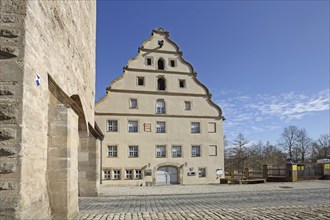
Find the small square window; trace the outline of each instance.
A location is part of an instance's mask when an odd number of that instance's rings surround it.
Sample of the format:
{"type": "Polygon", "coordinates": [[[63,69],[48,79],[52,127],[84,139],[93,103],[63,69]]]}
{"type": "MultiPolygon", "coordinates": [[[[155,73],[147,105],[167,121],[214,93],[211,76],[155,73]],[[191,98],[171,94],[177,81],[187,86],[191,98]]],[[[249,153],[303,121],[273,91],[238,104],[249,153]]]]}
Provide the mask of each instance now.
{"type": "Polygon", "coordinates": [[[129,157],[138,157],[138,146],[129,146],[129,157]]]}
{"type": "Polygon", "coordinates": [[[133,179],[133,170],[126,170],[126,179],[133,179]]]}
{"type": "Polygon", "coordinates": [[[156,125],[156,133],[165,133],[166,131],[165,122],[157,122],[156,125]]]}
{"type": "Polygon", "coordinates": [[[107,125],[107,131],[110,132],[117,132],[118,130],[118,121],[116,120],[108,120],[107,123],[108,127],[107,125]]]}
{"type": "Polygon", "coordinates": [[[138,132],[138,121],[128,121],[128,132],[138,132]]]}
{"type": "Polygon", "coordinates": [[[198,122],[192,122],[191,125],[191,133],[200,133],[200,123],[198,122]]]}
{"type": "Polygon", "coordinates": [[[111,179],[111,171],[109,170],[104,170],[104,179],[111,179]]]}
{"type": "Polygon", "coordinates": [[[170,65],[171,67],[175,67],[175,60],[170,60],[170,65]]]}
{"type": "Polygon", "coordinates": [[[121,171],[119,170],[113,170],[113,179],[118,180],[122,179],[121,178],[121,171]]]}
{"type": "Polygon", "coordinates": [[[146,58],[146,64],[149,66],[153,65],[152,64],[152,59],[150,58],[146,58]]]}
{"type": "Polygon", "coordinates": [[[199,167],[198,172],[200,178],[205,177],[206,177],[206,168],[200,168],[199,167]]]}
{"type": "Polygon", "coordinates": [[[137,99],[130,99],[130,109],[136,109],[137,107],[137,99]]]}
{"type": "Polygon", "coordinates": [[[185,80],[181,79],[179,81],[179,87],[181,88],[185,88],[185,80]]]}
{"type": "Polygon", "coordinates": [[[140,170],[135,170],[135,178],[138,179],[142,179],[142,171],[140,170]]]}
{"type": "Polygon", "coordinates": [[[144,86],[144,77],[137,77],[137,84],[140,86],[144,86]]]}
{"type": "Polygon", "coordinates": [[[200,145],[194,145],[192,146],[192,150],[191,154],[192,152],[191,156],[194,157],[200,157],[201,153],[200,155],[200,145]]]}
{"type": "Polygon", "coordinates": [[[181,146],[173,146],[172,149],[172,157],[181,157],[181,146]]]}
{"type": "Polygon", "coordinates": [[[184,109],[185,110],[191,110],[191,102],[189,101],[185,101],[184,104],[185,104],[184,109]]]}
{"type": "Polygon", "coordinates": [[[117,157],[117,146],[108,146],[108,157],[117,157]]]}
{"type": "Polygon", "coordinates": [[[156,157],[158,158],[162,158],[166,157],[166,146],[160,145],[162,146],[157,146],[156,149],[156,157]]]}

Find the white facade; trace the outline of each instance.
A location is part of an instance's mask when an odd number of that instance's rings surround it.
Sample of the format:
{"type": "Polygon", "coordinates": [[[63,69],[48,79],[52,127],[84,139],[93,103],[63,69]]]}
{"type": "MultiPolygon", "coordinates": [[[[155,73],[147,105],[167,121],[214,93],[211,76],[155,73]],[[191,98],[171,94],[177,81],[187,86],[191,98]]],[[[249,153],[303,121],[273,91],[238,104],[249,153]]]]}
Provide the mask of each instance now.
{"type": "Polygon", "coordinates": [[[205,86],[198,81],[192,66],[182,58],[182,53],[174,42],[169,39],[169,34],[162,27],[152,31],[152,36],[142,43],[137,56],[129,60],[122,76],[114,80],[107,89],[107,95],[96,104],[96,121],[104,134],[102,153],[103,184],[123,185],[198,184],[218,183],[224,166],[223,129],[222,124],[223,118],[221,110],[211,99],[211,95],[205,86]]]}

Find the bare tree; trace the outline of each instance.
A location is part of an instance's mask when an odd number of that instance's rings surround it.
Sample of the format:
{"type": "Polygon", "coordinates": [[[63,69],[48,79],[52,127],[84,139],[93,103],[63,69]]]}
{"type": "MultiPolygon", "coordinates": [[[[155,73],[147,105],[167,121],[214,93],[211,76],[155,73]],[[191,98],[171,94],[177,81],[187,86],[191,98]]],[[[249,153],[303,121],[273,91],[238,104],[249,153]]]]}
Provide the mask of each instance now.
{"type": "Polygon", "coordinates": [[[312,148],[312,155],[311,157],[314,162],[318,161],[317,160],[317,159],[330,158],[330,135],[328,134],[324,134],[326,135],[322,135],[313,143],[312,148]]]}
{"type": "Polygon", "coordinates": [[[244,162],[247,158],[247,151],[246,146],[249,141],[248,141],[242,133],[239,133],[233,140],[233,142],[232,155],[234,158],[237,164],[237,170],[239,171],[243,171],[244,169],[244,162]]]}
{"type": "Polygon", "coordinates": [[[288,152],[289,159],[293,161],[293,157],[294,149],[297,143],[297,136],[299,129],[295,126],[291,125],[285,128],[284,129],[281,135],[280,145],[288,152]]]}
{"type": "Polygon", "coordinates": [[[313,140],[309,137],[307,132],[306,129],[302,128],[303,129],[298,130],[296,138],[296,145],[297,151],[300,156],[299,158],[302,163],[304,163],[305,160],[307,155],[308,154],[311,147],[312,141],[313,140]]]}

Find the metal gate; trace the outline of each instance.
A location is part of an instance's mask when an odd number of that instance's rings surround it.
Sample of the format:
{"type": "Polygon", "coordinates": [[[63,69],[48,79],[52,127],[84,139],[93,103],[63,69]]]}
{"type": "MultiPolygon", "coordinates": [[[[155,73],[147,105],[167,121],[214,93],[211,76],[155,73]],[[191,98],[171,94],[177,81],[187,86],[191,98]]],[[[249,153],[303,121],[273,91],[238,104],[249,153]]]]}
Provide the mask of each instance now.
{"type": "Polygon", "coordinates": [[[156,179],[157,185],[172,184],[178,184],[178,175],[177,168],[170,166],[163,166],[158,169],[156,175],[156,179]]]}

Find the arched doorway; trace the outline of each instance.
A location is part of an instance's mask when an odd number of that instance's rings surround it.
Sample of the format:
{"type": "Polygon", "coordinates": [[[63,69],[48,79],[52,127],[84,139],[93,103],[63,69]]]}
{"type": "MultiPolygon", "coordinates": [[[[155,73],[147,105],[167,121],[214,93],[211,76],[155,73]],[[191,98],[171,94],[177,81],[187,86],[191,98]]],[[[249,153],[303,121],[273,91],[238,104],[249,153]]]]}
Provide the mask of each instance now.
{"type": "Polygon", "coordinates": [[[157,169],[156,176],[156,181],[157,185],[178,184],[179,184],[178,171],[178,170],[176,167],[172,166],[162,166],[157,169]]]}

